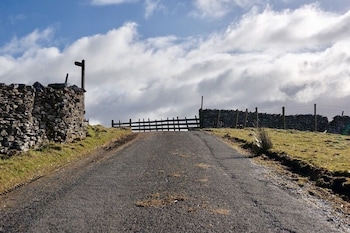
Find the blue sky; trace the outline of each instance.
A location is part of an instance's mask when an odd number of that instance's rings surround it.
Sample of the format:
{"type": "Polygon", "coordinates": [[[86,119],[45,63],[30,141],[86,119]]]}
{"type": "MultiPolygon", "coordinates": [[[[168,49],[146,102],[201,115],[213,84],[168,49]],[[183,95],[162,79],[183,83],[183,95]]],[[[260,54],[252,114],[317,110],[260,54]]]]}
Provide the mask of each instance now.
{"type": "Polygon", "coordinates": [[[118,28],[127,22],[136,22],[139,26],[139,32],[144,37],[149,37],[170,35],[183,36],[192,36],[205,33],[209,33],[215,30],[219,30],[227,25],[228,19],[213,20],[209,19],[202,19],[191,16],[193,9],[193,3],[187,0],[177,1],[172,0],[160,1],[154,1],[155,9],[147,11],[147,4],[144,0],[134,1],[113,1],[122,3],[116,4],[97,4],[90,0],[63,0],[59,1],[55,0],[33,0],[31,1],[5,0],[0,3],[2,6],[0,10],[1,16],[0,40],[1,44],[8,42],[14,37],[23,37],[36,29],[41,30],[51,27],[55,29],[55,42],[64,47],[66,43],[71,43],[81,37],[93,35],[99,33],[105,33],[114,28],[118,28]]]}
{"type": "Polygon", "coordinates": [[[79,69],[73,65],[75,60],[86,59],[86,101],[87,117],[93,123],[108,125],[112,119],[126,121],[130,118],[143,118],[190,117],[198,113],[200,98],[204,96],[205,108],[253,109],[258,106],[261,111],[280,113],[282,106],[286,106],[287,114],[302,113],[313,113],[313,104],[318,103],[321,114],[331,117],[344,111],[350,116],[350,39],[350,1],[346,0],[180,0],[33,0],[2,0],[0,4],[0,82],[33,84],[37,80],[45,85],[63,80],[66,73],[70,74],[69,83],[79,85],[79,69]]]}

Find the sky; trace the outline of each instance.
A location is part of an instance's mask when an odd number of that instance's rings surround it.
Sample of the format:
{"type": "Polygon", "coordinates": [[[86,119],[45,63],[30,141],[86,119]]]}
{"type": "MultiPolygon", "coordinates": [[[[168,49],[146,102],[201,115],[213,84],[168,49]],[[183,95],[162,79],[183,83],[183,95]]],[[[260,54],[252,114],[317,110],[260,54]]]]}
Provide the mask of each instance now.
{"type": "Polygon", "coordinates": [[[198,114],[203,95],[203,108],[218,109],[249,110],[270,113],[281,113],[284,105],[287,114],[312,114],[317,103],[317,112],[330,118],[341,114],[350,115],[350,0],[344,0],[141,0],[0,0],[0,83],[21,83],[32,85],[37,81],[45,85],[64,82],[67,72],[69,85],[81,86],[80,68],[74,65],[75,61],[85,60],[86,117],[90,123],[110,126],[112,120],[162,119],[176,117],[193,117],[198,114]]]}

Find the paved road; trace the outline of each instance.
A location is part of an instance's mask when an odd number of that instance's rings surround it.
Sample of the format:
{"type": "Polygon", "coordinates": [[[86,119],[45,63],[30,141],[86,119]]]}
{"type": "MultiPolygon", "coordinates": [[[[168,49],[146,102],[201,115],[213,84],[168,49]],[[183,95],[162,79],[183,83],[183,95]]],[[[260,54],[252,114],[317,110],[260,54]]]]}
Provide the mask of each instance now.
{"type": "Polygon", "coordinates": [[[307,202],[296,193],[280,186],[269,179],[266,169],[253,163],[246,157],[239,154],[217,138],[204,132],[191,132],[141,133],[134,142],[118,150],[105,152],[104,157],[98,156],[83,164],[66,167],[55,173],[16,190],[0,199],[0,232],[328,232],[339,232],[345,230],[339,228],[313,203],[307,202]]]}

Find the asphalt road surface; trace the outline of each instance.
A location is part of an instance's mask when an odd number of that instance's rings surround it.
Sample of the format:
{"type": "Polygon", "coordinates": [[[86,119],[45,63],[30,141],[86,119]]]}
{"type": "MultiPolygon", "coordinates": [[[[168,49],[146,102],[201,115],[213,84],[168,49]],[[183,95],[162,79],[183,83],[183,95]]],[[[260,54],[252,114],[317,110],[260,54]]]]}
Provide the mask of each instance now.
{"type": "Polygon", "coordinates": [[[253,163],[251,159],[241,155],[219,139],[204,132],[192,131],[190,132],[172,132],[142,133],[131,143],[121,148],[104,152],[78,164],[67,166],[54,173],[15,190],[0,198],[0,232],[304,232],[347,232],[349,229],[331,219],[317,203],[309,201],[292,189],[284,187],[273,179],[266,168],[253,163]]]}

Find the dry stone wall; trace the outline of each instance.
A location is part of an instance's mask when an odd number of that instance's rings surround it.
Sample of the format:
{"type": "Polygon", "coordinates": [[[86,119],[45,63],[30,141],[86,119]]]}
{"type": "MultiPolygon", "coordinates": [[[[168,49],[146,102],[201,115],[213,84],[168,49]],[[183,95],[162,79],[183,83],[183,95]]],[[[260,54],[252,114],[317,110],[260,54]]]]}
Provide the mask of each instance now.
{"type": "Polygon", "coordinates": [[[84,90],[75,86],[67,86],[64,84],[52,84],[46,87],[37,82],[32,86],[21,84],[12,84],[10,85],[0,84],[0,154],[10,154],[14,151],[23,151],[37,147],[48,141],[61,142],[68,142],[86,137],[86,128],[84,98],[84,90]]]}
{"type": "MultiPolygon", "coordinates": [[[[276,114],[258,113],[258,117],[256,112],[247,112],[232,110],[204,109],[206,110],[199,110],[201,126],[203,128],[211,128],[224,127],[233,128],[252,127],[256,126],[258,118],[258,126],[267,128],[292,129],[304,131],[314,131],[315,123],[315,116],[311,114],[303,115],[290,115],[286,116],[284,121],[282,114],[276,114]]],[[[336,116],[330,123],[326,117],[317,114],[317,131],[322,132],[326,131],[330,133],[350,135],[350,116],[336,116]]]]}

